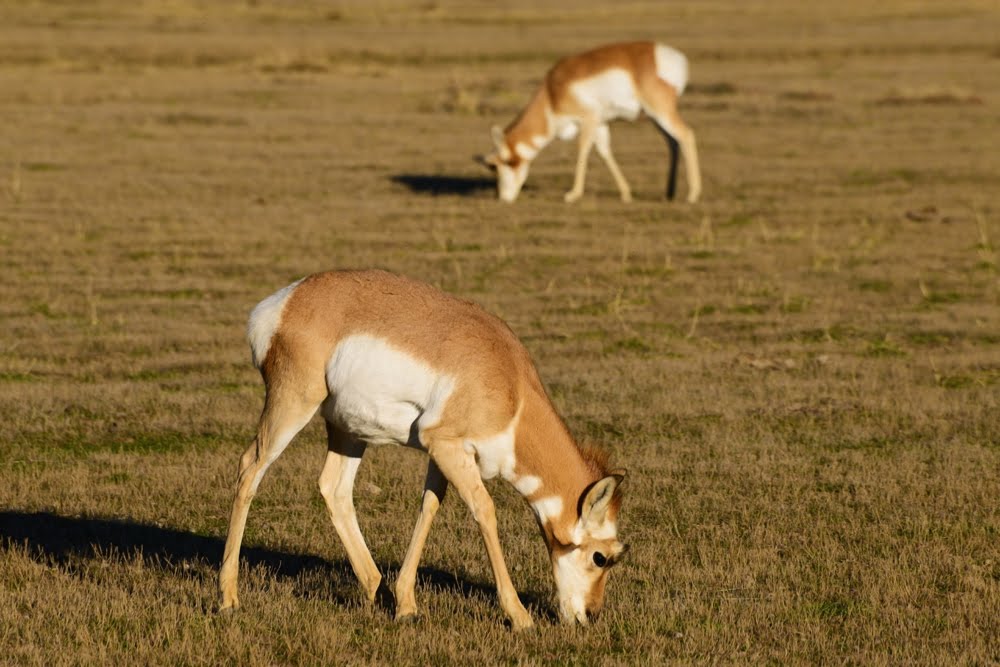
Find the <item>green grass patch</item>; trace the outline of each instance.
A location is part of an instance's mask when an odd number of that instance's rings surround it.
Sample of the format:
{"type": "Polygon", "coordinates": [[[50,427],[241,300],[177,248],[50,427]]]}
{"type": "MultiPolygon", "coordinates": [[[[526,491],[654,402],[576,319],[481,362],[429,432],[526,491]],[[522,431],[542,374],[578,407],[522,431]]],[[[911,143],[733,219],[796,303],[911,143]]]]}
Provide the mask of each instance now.
{"type": "Polygon", "coordinates": [[[210,450],[231,443],[233,438],[217,433],[185,433],[177,431],[149,432],[103,433],[67,429],[54,433],[46,432],[32,433],[19,438],[12,449],[42,453],[62,453],[74,456],[88,456],[98,452],[121,454],[160,454],[210,450]]]}
{"type": "Polygon", "coordinates": [[[750,225],[754,222],[754,218],[750,214],[739,213],[730,217],[719,225],[721,227],[745,227],[750,225]]]}
{"type": "Polygon", "coordinates": [[[36,375],[29,373],[9,371],[0,371],[0,382],[21,383],[42,381],[42,378],[36,375]]]}
{"type": "Polygon", "coordinates": [[[619,353],[623,352],[637,354],[648,354],[653,352],[653,347],[641,338],[637,337],[632,337],[619,340],[604,348],[604,353],[619,353]]]}
{"type": "Polygon", "coordinates": [[[805,312],[810,302],[809,298],[805,296],[793,296],[785,299],[780,308],[782,313],[789,314],[797,314],[805,312]]]}
{"type": "Polygon", "coordinates": [[[960,339],[959,335],[951,332],[926,331],[904,333],[904,338],[908,344],[924,347],[938,347],[954,343],[960,339]]]}
{"type": "Polygon", "coordinates": [[[65,170],[67,167],[61,164],[46,162],[26,162],[21,164],[21,168],[29,172],[52,172],[65,170]]]}
{"type": "Polygon", "coordinates": [[[938,378],[937,383],[940,386],[947,389],[962,389],[970,387],[975,384],[975,379],[967,375],[947,375],[938,378]]]}
{"type": "Polygon", "coordinates": [[[239,117],[213,115],[200,113],[184,112],[174,112],[160,115],[157,120],[163,124],[171,126],[189,126],[212,127],[221,126],[236,127],[248,125],[246,119],[239,117]]]}
{"type": "Polygon", "coordinates": [[[874,340],[869,342],[864,352],[865,356],[874,357],[901,357],[907,354],[897,343],[887,338],[874,340]]]}
{"type": "Polygon", "coordinates": [[[754,314],[758,315],[763,314],[769,311],[771,307],[767,304],[761,303],[747,303],[735,306],[729,309],[729,312],[741,314],[754,314]]]}
{"type": "Polygon", "coordinates": [[[855,288],[861,291],[873,292],[882,294],[891,291],[893,287],[893,283],[889,280],[875,279],[869,279],[856,282],[855,284],[855,288]]]}
{"type": "Polygon", "coordinates": [[[956,291],[946,290],[942,291],[934,290],[930,290],[924,297],[924,303],[932,305],[949,304],[957,303],[964,300],[964,296],[960,293],[956,291]]]}
{"type": "Polygon", "coordinates": [[[840,597],[829,597],[809,607],[810,612],[820,618],[826,620],[844,619],[856,611],[856,602],[848,598],[840,597]]]}

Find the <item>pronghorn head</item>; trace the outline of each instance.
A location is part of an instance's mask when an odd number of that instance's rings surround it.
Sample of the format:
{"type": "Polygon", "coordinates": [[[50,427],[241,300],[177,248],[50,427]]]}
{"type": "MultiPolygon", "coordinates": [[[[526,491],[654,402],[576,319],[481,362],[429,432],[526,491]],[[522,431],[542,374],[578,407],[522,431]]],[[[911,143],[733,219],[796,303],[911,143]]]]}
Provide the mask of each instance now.
{"type": "Polygon", "coordinates": [[[549,544],[559,603],[559,610],[562,621],[571,624],[577,622],[584,625],[598,616],[603,606],[606,580],[610,569],[629,549],[617,539],[617,515],[621,500],[619,487],[625,476],[624,470],[616,470],[588,486],[578,501],[575,523],[570,526],[569,535],[555,535],[554,526],[549,528],[549,544]]]}
{"type": "Polygon", "coordinates": [[[499,126],[494,125],[491,129],[491,137],[495,148],[495,152],[483,158],[482,162],[488,167],[496,172],[499,199],[509,203],[515,201],[527,177],[530,161],[508,145],[505,133],[499,126]]]}

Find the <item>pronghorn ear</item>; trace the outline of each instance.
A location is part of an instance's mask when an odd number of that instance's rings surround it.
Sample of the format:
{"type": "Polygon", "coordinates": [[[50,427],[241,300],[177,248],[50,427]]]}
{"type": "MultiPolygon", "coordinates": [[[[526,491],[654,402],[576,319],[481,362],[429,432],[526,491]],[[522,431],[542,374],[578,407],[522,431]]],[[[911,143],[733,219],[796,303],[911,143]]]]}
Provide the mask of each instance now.
{"type": "Polygon", "coordinates": [[[502,129],[497,125],[493,125],[491,128],[491,137],[500,158],[505,159],[510,156],[510,151],[506,143],[506,138],[502,129]]]}
{"type": "Polygon", "coordinates": [[[616,489],[623,480],[625,475],[614,472],[594,483],[585,491],[581,500],[580,515],[585,524],[598,525],[604,522],[616,489]]]}
{"type": "Polygon", "coordinates": [[[502,129],[497,125],[493,125],[491,128],[491,137],[494,144],[498,150],[505,146],[506,139],[502,129]]]}

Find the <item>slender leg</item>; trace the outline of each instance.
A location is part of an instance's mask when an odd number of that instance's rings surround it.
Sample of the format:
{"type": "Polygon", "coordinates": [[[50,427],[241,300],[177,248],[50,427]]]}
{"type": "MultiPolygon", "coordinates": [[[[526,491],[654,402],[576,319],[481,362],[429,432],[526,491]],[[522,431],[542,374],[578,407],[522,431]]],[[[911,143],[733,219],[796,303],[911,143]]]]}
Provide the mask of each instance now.
{"type": "Polygon", "coordinates": [[[598,153],[605,161],[613,177],[620,192],[621,200],[626,203],[632,200],[630,188],[613,155],[611,150],[610,139],[610,132],[607,124],[601,124],[596,129],[594,137],[594,144],[598,153]]]}
{"type": "MultiPolygon", "coordinates": [[[[687,202],[692,203],[698,200],[701,190],[701,177],[695,135],[693,131],[681,118],[677,111],[677,95],[673,88],[657,77],[651,76],[641,82],[640,89],[644,109],[662,131],[678,143],[684,158],[688,182],[688,191],[687,202]]],[[[668,197],[671,189],[668,181],[668,197]]],[[[671,174],[675,171],[672,165],[671,174]]],[[[672,156],[672,163],[676,159],[672,156]]]]}
{"type": "Polygon", "coordinates": [[[379,593],[382,577],[372,557],[359,527],[353,501],[353,487],[355,478],[367,445],[353,439],[327,421],[328,453],[319,481],[320,491],[326,503],[331,521],[347,553],[348,558],[369,602],[374,602],[379,593]]]}
{"type": "Polygon", "coordinates": [[[494,504],[484,485],[472,454],[467,453],[458,441],[436,443],[429,446],[430,455],[446,478],[455,488],[470,509],[479,526],[487,551],[497,586],[498,596],[502,607],[511,620],[515,630],[523,630],[531,627],[533,623],[530,615],[520,601],[507,569],[498,537],[494,504]]]}
{"type": "Polygon", "coordinates": [[[564,199],[567,203],[576,202],[583,195],[587,160],[594,141],[594,136],[598,121],[588,118],[582,121],[580,125],[578,152],[573,188],[565,194],[564,199]]]}
{"type": "Polygon", "coordinates": [[[265,400],[265,407],[260,420],[256,438],[241,459],[222,565],[219,576],[219,585],[221,597],[221,610],[238,608],[237,582],[239,565],[239,553],[251,502],[264,475],[269,467],[280,455],[292,439],[309,421],[318,408],[319,403],[311,404],[291,393],[269,392],[265,400]]]}
{"type": "Polygon", "coordinates": [[[669,136],[673,137],[680,146],[684,159],[688,182],[688,191],[687,202],[692,203],[697,201],[700,195],[701,187],[700,169],[694,132],[686,125],[677,113],[675,108],[659,116],[654,116],[655,123],[669,136]]]}
{"type": "Polygon", "coordinates": [[[428,467],[421,509],[413,534],[395,585],[396,601],[396,620],[417,615],[417,608],[415,598],[415,579],[422,552],[434,517],[445,495],[448,483],[436,464],[431,460],[428,467]]]}
{"type": "Polygon", "coordinates": [[[670,153],[669,169],[666,196],[667,200],[674,200],[676,189],[676,180],[679,152],[679,146],[677,140],[659,125],[654,123],[667,142],[670,153]]]}

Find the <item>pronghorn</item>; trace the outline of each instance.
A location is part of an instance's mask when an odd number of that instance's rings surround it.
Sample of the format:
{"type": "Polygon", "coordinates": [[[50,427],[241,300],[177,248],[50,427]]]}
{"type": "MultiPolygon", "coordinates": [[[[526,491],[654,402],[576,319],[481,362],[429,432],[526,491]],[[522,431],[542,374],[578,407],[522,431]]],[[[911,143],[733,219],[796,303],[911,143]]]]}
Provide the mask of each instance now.
{"type": "Polygon", "coordinates": [[[608,45],[560,60],[547,74],[544,81],[529,103],[505,130],[496,125],[490,129],[496,152],[482,159],[485,164],[496,171],[499,199],[510,203],[516,199],[527,177],[530,164],[539,152],[556,137],[569,141],[579,133],[579,147],[573,186],[564,196],[566,202],[576,202],[583,194],[587,159],[592,146],[596,146],[598,152],[607,164],[625,202],[631,201],[631,191],[611,151],[608,122],[615,119],[635,120],[644,111],[667,139],[671,154],[666,198],[673,199],[676,182],[678,142],[684,155],[688,181],[688,202],[696,202],[700,194],[701,180],[694,132],[677,113],[677,102],[688,81],[688,61],[682,53],[665,45],[644,41],[608,45]]]}
{"type": "Polygon", "coordinates": [[[550,401],[527,351],[504,322],[472,303],[455,298],[425,284],[380,270],[322,272],[293,283],[260,302],[251,312],[247,331],[254,363],[261,372],[267,392],[256,438],[242,456],[219,582],[222,609],[238,608],[237,583],[239,552],[251,499],[267,469],[318,410],[326,421],[328,452],[318,483],[333,524],[369,602],[376,600],[383,579],[369,552],[356,518],[351,489],[367,445],[395,444],[421,449],[430,456],[419,517],[395,585],[397,620],[417,613],[414,590],[418,564],[433,518],[450,482],[471,510],[484,539],[502,607],[517,630],[532,626],[532,619],[520,601],[507,570],[498,537],[494,504],[482,481],[499,474],[516,488],[532,507],[550,554],[562,621],[585,623],[602,609],[607,571],[628,549],[616,537],[624,470],[609,471],[600,452],[579,449],[550,401]]]}

